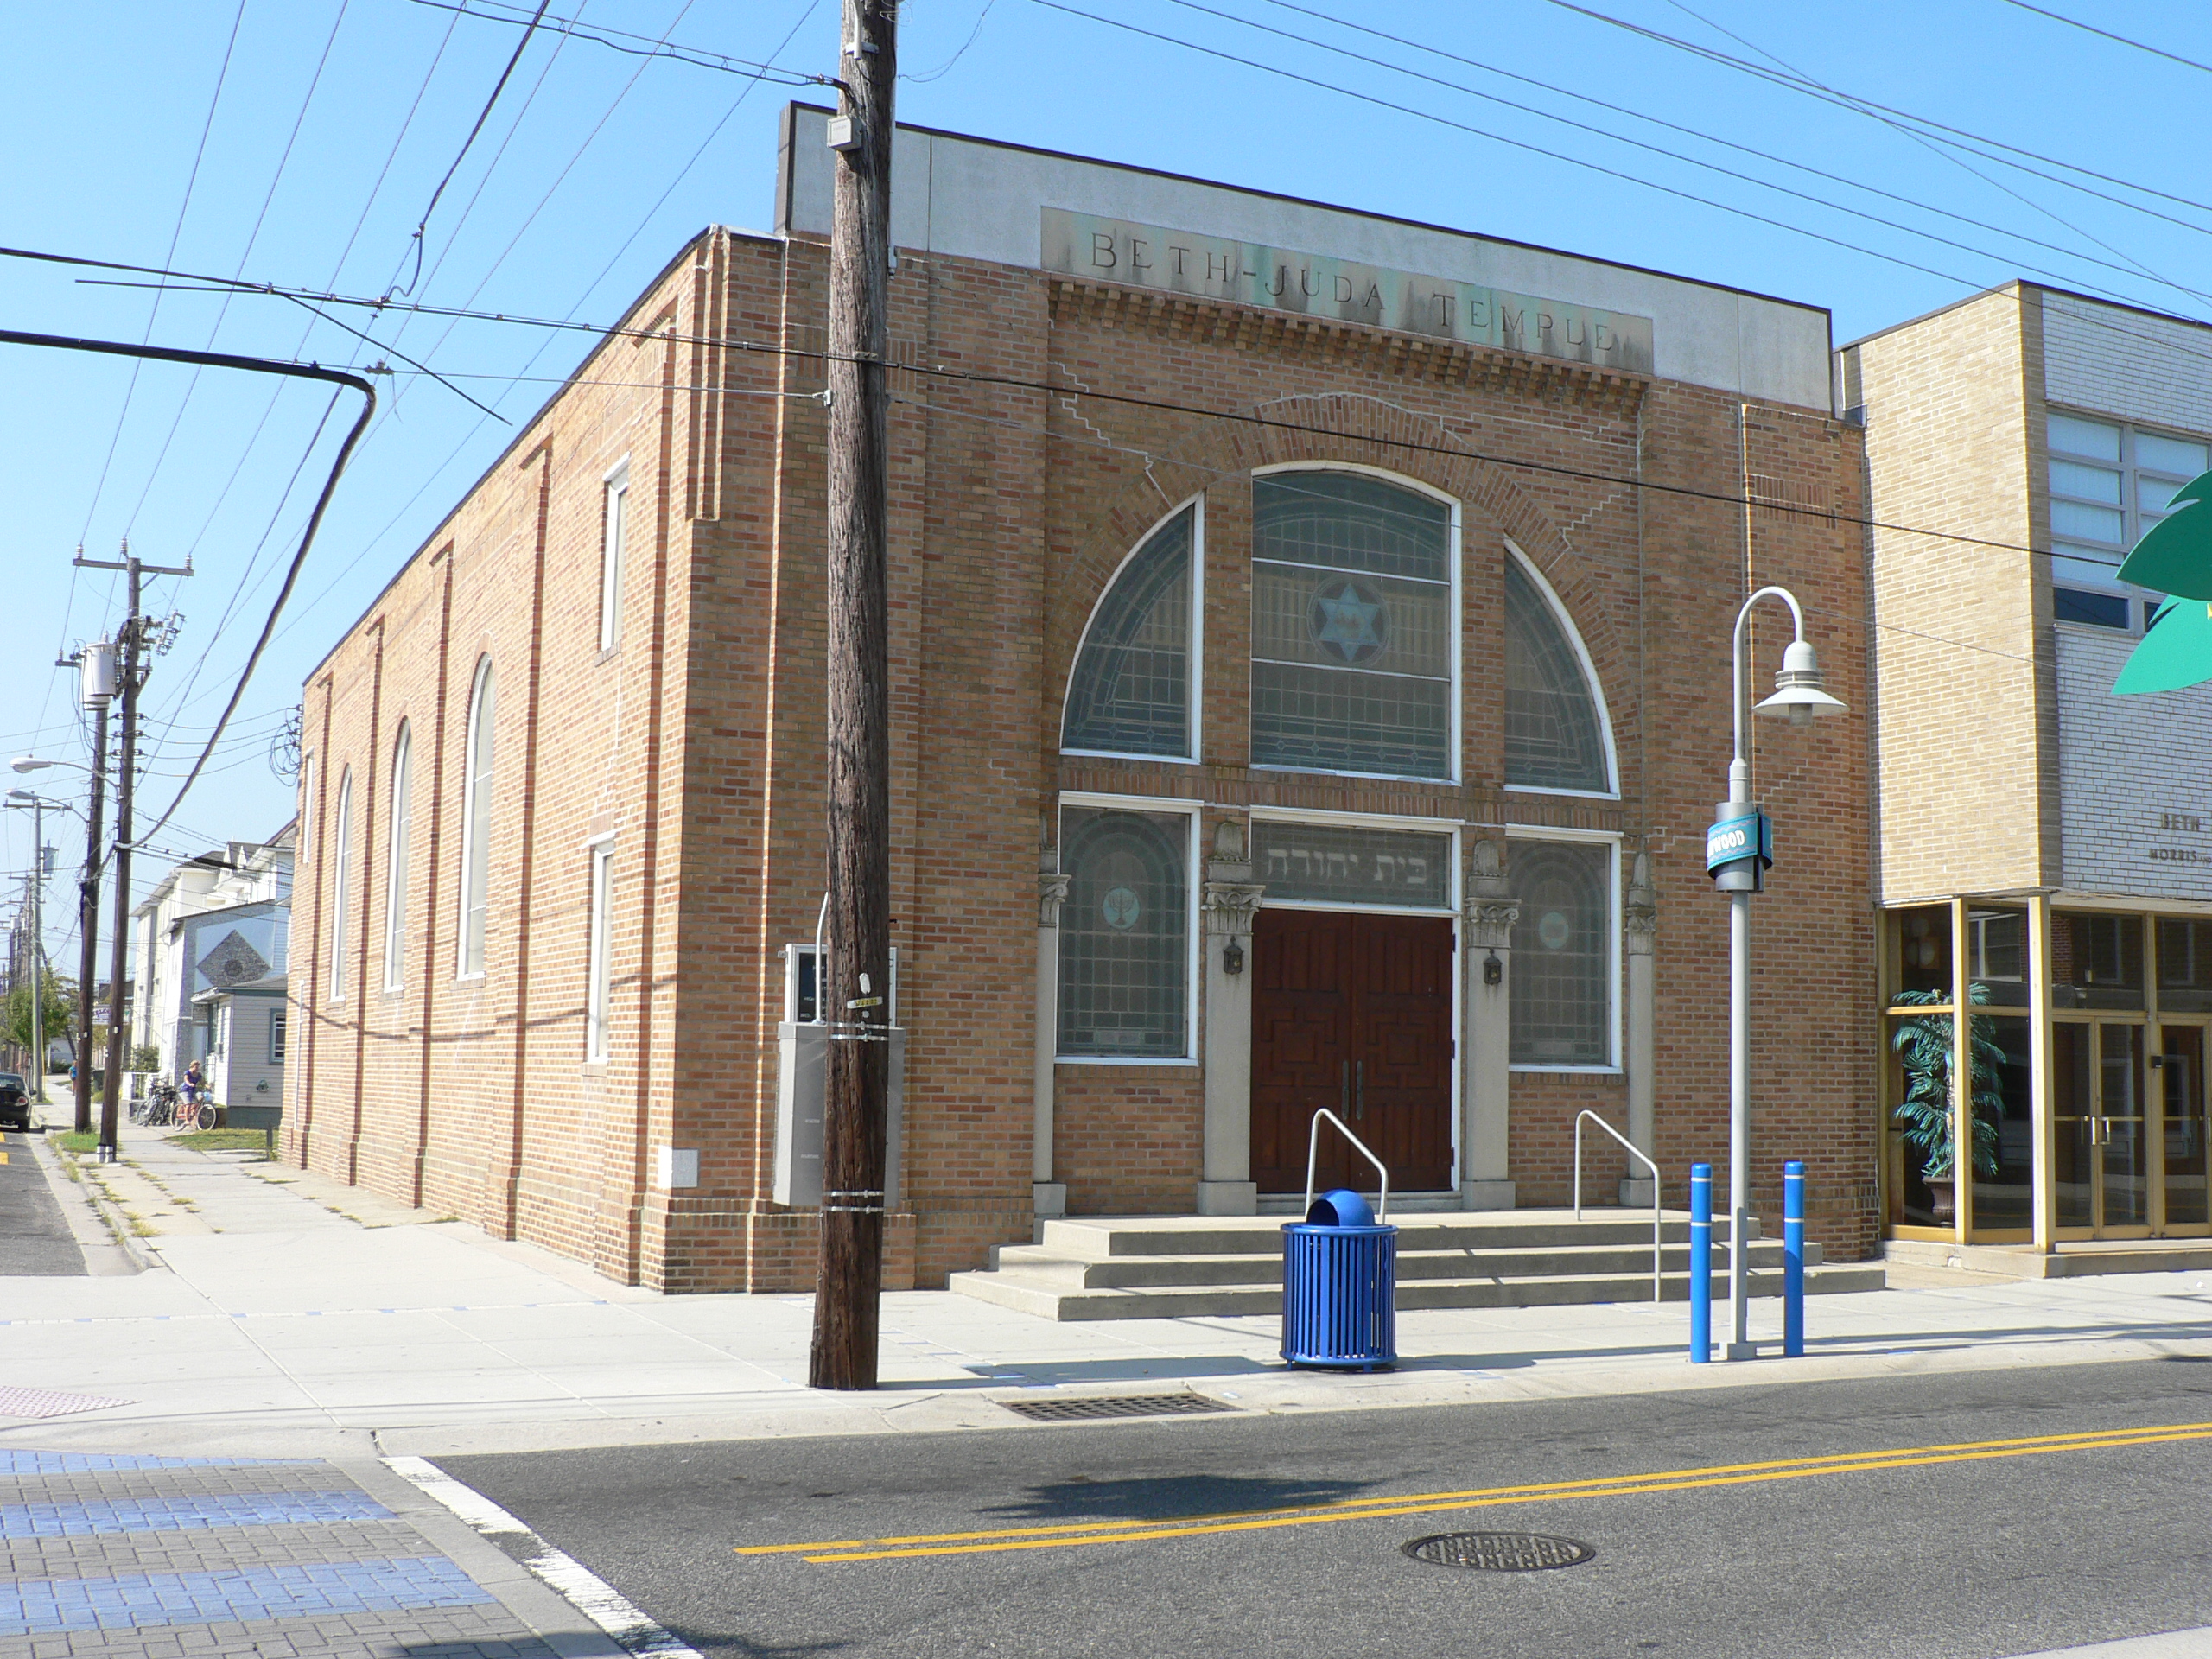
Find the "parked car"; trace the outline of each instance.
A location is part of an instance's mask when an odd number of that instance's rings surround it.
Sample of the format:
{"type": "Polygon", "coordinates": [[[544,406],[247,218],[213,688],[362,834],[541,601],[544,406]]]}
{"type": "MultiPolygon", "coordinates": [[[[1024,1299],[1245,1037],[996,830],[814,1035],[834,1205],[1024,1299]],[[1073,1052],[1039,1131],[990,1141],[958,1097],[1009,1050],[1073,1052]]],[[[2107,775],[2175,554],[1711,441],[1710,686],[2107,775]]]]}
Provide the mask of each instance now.
{"type": "Polygon", "coordinates": [[[31,1126],[30,1100],[24,1077],[17,1074],[0,1072],[0,1127],[28,1131],[31,1126]]]}

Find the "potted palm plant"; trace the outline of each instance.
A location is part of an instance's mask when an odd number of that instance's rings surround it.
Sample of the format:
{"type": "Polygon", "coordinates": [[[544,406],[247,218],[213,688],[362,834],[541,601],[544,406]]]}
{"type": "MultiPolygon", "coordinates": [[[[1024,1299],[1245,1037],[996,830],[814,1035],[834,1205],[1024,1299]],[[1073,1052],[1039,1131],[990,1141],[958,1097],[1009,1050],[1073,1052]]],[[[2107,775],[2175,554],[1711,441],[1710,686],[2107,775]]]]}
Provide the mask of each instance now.
{"type": "MultiPolygon", "coordinates": [[[[1930,1014],[1900,1020],[1891,1040],[1904,1076],[1904,1096],[1892,1115],[1904,1141],[1922,1154],[1921,1179],[1930,1193],[1932,1216],[1938,1225],[1950,1225],[1955,1219],[1955,1157],[1950,1086],[1953,1049],[1952,1015],[1930,1014]]],[[[2000,1077],[2005,1057],[1987,1014],[1969,1015],[1969,1045],[1972,1056],[1973,1167],[1977,1173],[1994,1175],[1999,1170],[1999,1121],[2004,1109],[2000,1077]]],[[[1948,1001],[1948,994],[1934,990],[1899,992],[1892,999],[1892,1005],[1921,1005],[1948,1001]]],[[[1987,988],[1978,983],[1969,987],[1970,1004],[1987,1003],[1987,988]]]]}

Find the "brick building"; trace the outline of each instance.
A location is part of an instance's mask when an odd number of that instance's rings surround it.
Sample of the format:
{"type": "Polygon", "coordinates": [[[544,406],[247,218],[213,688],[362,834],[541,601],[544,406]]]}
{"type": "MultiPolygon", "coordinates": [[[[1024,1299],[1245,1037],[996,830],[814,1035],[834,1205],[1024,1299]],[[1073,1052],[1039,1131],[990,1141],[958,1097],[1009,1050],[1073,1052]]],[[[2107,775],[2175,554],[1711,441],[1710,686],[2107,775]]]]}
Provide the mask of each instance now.
{"type": "MultiPolygon", "coordinates": [[[[891,512],[895,1024],[903,1033],[887,1283],[938,1285],[1052,1213],[1251,1214],[1302,1188],[1310,1112],[1338,1107],[1392,1164],[1395,1189],[1430,1207],[1558,1205],[1568,1194],[1576,1114],[1598,1110],[1660,1160],[1673,1203],[1691,1160],[1726,1151],[1726,919],[1702,868],[1701,831],[1726,780],[1730,624],[1748,583],[1793,587],[1852,718],[1758,733],[1755,785],[1781,823],[1780,859],[1757,916],[1756,1164],[1764,1193],[1787,1155],[1809,1159],[1815,1235],[1845,1257],[1872,1249],[1876,1165],[1864,582],[1859,435],[1831,414],[1828,316],[1820,309],[1577,256],[1088,160],[902,128],[894,184],[891,512]]],[[[308,679],[289,1157],[669,1290],[810,1287],[816,1233],[807,1130],[822,1052],[811,970],[823,887],[823,378],[830,170],[821,111],[794,105],[785,122],[773,235],[711,228],[688,244],[308,679]]],[[[1774,672],[1787,622],[1756,626],[1757,673],[1774,672]]]]}
{"type": "Polygon", "coordinates": [[[2212,328],[2031,283],[2015,283],[1852,344],[1840,353],[1844,400],[1862,410],[1873,516],[1885,523],[1940,526],[1980,543],[1878,530],[1872,537],[1879,839],[1875,881],[1883,930],[1886,1221],[1895,1239],[1943,1246],[2031,1244],[2049,1254],[2069,1242],[2209,1234],[2205,1062],[2212,998],[2212,765],[2202,743],[2212,688],[2119,699],[2110,690],[2158,597],[2118,582],[2119,562],[2184,483],[2212,467],[2212,328]],[[1916,1097],[1932,1106],[1936,1121],[1917,1141],[1893,1120],[1916,1097]],[[1972,1160],[1947,1155],[1971,1135],[1980,1143],[1972,1160]],[[1973,1077],[1974,1104],[1951,1083],[1973,1077]]]}

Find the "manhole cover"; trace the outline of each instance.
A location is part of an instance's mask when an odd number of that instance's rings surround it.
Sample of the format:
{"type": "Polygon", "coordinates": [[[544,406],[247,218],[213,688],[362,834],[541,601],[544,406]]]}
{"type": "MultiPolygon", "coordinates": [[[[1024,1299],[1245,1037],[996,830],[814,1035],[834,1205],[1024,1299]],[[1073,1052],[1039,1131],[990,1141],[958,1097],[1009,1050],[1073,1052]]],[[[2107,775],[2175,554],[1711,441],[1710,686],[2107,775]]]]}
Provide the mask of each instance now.
{"type": "Polygon", "coordinates": [[[1497,1572],[1522,1572],[1560,1568],[1592,1560],[1597,1551],[1586,1542],[1560,1536],[1508,1532],[1463,1532],[1427,1535],[1410,1541],[1401,1547],[1408,1557],[1433,1565],[1497,1572]]]}
{"type": "Polygon", "coordinates": [[[1229,1411],[1234,1408],[1211,1399],[1187,1392],[1165,1395],[1003,1400],[997,1402],[1016,1414],[1036,1421],[1061,1421],[1187,1414],[1229,1411]]]}

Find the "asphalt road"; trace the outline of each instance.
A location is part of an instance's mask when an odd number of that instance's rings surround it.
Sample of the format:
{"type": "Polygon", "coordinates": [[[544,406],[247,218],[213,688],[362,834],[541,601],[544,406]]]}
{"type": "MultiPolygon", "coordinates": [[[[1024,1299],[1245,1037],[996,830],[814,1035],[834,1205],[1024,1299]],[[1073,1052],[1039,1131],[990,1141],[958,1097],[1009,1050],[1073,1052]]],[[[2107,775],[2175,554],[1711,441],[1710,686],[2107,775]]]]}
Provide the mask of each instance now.
{"type": "Polygon", "coordinates": [[[951,1434],[751,1442],[440,1460],[707,1655],[1498,1656],[1981,1659],[2212,1624],[2212,1365],[2172,1361],[1490,1406],[1274,1417],[1208,1416],[951,1434]],[[1553,1571],[1501,1573],[1433,1567],[1407,1558],[1400,1546],[1427,1533],[1476,1529],[1562,1534],[1595,1547],[1594,1560],[1553,1571]],[[1975,1457],[1905,1453],[1842,1472],[1739,1469],[1745,1464],[2164,1427],[2165,1439],[1975,1457]],[[1389,1497],[1717,1470],[1592,1495],[1530,1495],[1491,1506],[1358,1516],[1389,1497]],[[1262,1526],[1212,1521],[1093,1544],[1042,1531],[1349,1502],[1352,1516],[1262,1526]],[[952,1534],[999,1535],[893,1547],[889,1560],[810,1562],[807,1553],[740,1555],[740,1547],[952,1534]],[[2205,1439],[2172,1438],[2173,1425],[2204,1425],[2205,1439]]]}
{"type": "Polygon", "coordinates": [[[10,1132],[0,1135],[0,1152],[6,1155],[0,1166],[0,1275],[84,1275],[86,1263],[39,1163],[39,1153],[30,1135],[10,1132]]]}

